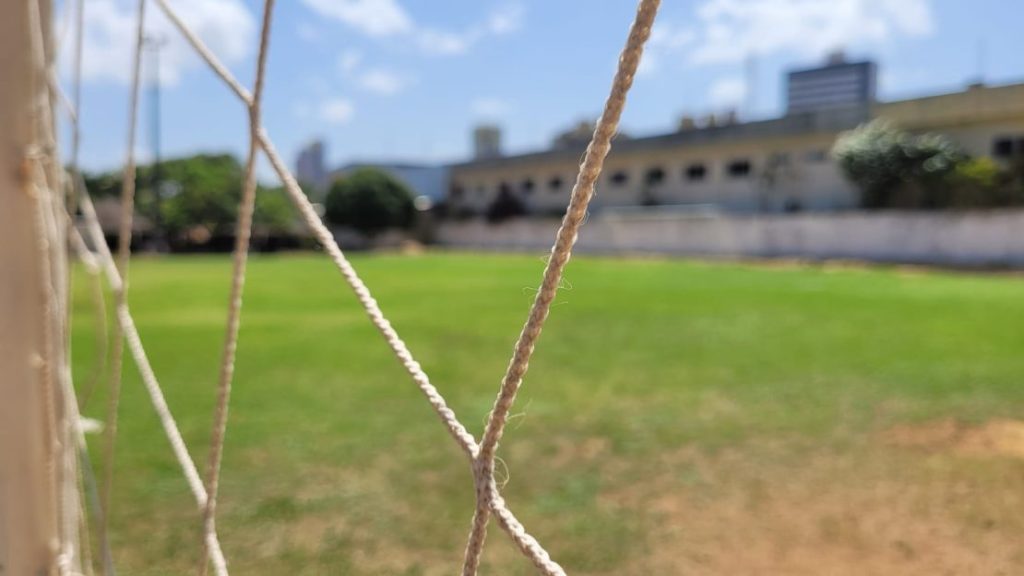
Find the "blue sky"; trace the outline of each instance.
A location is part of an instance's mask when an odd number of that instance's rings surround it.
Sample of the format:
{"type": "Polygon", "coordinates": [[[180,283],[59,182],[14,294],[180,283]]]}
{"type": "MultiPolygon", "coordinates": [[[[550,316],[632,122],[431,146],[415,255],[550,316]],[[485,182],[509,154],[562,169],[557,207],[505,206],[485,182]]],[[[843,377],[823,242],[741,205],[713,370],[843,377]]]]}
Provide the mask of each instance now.
{"type": "MultiPolygon", "coordinates": [[[[264,108],[265,125],[288,159],[309,139],[323,138],[331,165],[358,160],[448,161],[467,157],[471,126],[482,121],[499,123],[504,129],[506,150],[514,152],[545,147],[556,131],[599,112],[636,2],[627,0],[279,0],[275,16],[264,108]]],[[[989,83],[1024,81],[1024,1],[1008,0],[666,0],[623,119],[623,130],[635,135],[671,130],[681,113],[700,114],[737,107],[747,119],[779,114],[784,70],[814,64],[832,49],[843,47],[851,58],[872,58],[880,63],[880,96],[889,99],[959,89],[981,72],[989,83]],[[753,94],[745,93],[752,75],[753,94]]],[[[200,151],[230,151],[242,157],[247,143],[245,111],[215,77],[202,66],[151,3],[147,21],[152,35],[166,40],[161,54],[163,154],[173,156],[200,151]]],[[[133,0],[86,0],[86,31],[83,100],[83,166],[93,170],[115,168],[124,157],[133,0]]],[[[251,82],[260,7],[255,0],[170,0],[242,81],[251,82]]],[[[144,161],[151,153],[148,96],[144,95],[138,150],[144,161]]]]}

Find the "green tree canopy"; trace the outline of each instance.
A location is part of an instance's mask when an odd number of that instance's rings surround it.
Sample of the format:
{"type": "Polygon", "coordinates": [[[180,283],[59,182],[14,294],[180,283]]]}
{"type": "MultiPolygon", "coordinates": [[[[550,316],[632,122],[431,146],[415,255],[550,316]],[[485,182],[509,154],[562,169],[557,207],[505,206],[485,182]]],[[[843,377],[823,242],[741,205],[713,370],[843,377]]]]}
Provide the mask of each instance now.
{"type": "MultiPolygon", "coordinates": [[[[215,236],[229,235],[233,233],[242,186],[243,169],[236,157],[225,155],[200,155],[168,161],[160,164],[161,208],[161,220],[168,233],[172,235],[196,226],[202,226],[215,236]]],[[[152,182],[153,166],[146,166],[139,174],[141,182],[152,182]]]]}
{"type": "Polygon", "coordinates": [[[373,168],[360,168],[334,183],[327,194],[325,206],[327,220],[332,224],[350,227],[368,236],[372,236],[388,228],[407,228],[412,225],[414,213],[412,194],[404,184],[383,171],[373,168]]]}
{"type": "MultiPolygon", "coordinates": [[[[243,166],[235,157],[228,154],[201,154],[164,161],[159,166],[160,203],[153,192],[155,170],[153,165],[139,165],[136,175],[137,200],[135,209],[163,228],[161,232],[169,239],[174,240],[193,228],[203,227],[213,236],[231,236],[234,232],[244,176],[243,166]]],[[[287,233],[293,230],[294,214],[283,188],[262,186],[258,188],[254,218],[254,226],[269,234],[287,233]]],[[[87,189],[96,197],[120,195],[122,176],[120,170],[100,174],[84,175],[87,189]]]]}

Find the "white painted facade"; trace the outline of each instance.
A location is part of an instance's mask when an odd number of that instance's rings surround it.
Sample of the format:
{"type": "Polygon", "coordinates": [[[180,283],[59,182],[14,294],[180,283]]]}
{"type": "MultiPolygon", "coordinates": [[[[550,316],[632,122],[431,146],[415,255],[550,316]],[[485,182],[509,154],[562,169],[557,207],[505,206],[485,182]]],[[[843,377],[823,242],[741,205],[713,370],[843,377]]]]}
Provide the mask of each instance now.
{"type": "MultiPolygon", "coordinates": [[[[595,213],[607,208],[650,205],[699,207],[709,205],[722,212],[739,213],[821,212],[854,209],[858,204],[858,193],[844,178],[829,154],[839,134],[871,119],[883,118],[911,131],[944,133],[974,156],[996,156],[996,142],[1007,139],[1024,150],[1024,84],[993,87],[973,87],[961,92],[909,100],[793,114],[772,120],[693,129],[651,137],[616,141],[608,158],[591,208],[595,213]]],[[[583,150],[572,148],[473,161],[452,166],[448,199],[455,212],[483,214],[502,188],[519,197],[533,214],[556,214],[565,209],[583,150]]]]}

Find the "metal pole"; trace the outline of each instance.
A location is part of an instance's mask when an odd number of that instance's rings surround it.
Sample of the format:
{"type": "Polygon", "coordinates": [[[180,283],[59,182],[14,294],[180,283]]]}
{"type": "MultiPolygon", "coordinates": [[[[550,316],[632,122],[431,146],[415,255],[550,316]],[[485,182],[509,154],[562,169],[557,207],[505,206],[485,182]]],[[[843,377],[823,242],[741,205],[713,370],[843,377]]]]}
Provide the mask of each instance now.
{"type": "Polygon", "coordinates": [[[159,36],[146,36],[145,45],[152,53],[152,65],[150,91],[150,126],[151,145],[153,156],[150,186],[154,204],[153,216],[154,238],[157,251],[166,251],[168,247],[162,220],[162,209],[161,136],[161,88],[160,65],[160,52],[167,40],[159,36]]]}

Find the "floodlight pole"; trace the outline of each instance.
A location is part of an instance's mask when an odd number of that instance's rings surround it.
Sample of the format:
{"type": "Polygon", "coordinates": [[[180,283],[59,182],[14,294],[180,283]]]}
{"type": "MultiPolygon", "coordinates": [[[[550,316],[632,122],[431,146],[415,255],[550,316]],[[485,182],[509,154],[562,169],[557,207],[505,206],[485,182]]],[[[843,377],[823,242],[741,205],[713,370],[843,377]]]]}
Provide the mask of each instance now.
{"type": "MultiPolygon", "coordinates": [[[[53,293],[65,294],[54,285],[62,278],[46,275],[41,249],[63,254],[63,244],[53,225],[47,235],[40,230],[37,190],[33,187],[33,159],[48,153],[39,141],[39,104],[49,88],[46,76],[34,63],[33,37],[38,42],[41,28],[43,43],[52,56],[53,48],[49,30],[52,16],[52,0],[6,0],[0,3],[0,174],[0,576],[56,574],[62,542],[62,492],[68,479],[62,472],[66,437],[60,430],[65,424],[59,382],[65,367],[53,351],[65,341],[64,324],[53,312],[53,293]]],[[[50,176],[59,171],[50,163],[50,176]]]]}

